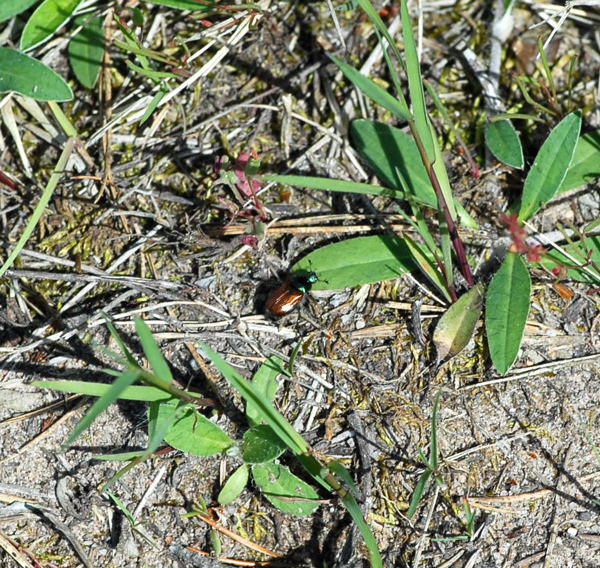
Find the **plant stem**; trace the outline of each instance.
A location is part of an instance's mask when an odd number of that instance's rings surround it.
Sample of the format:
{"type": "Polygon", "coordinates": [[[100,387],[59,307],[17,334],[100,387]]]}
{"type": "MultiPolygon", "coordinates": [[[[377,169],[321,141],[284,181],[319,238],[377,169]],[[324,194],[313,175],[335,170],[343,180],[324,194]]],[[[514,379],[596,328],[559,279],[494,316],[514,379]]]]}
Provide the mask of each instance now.
{"type": "MultiPolygon", "coordinates": [[[[475,283],[471,270],[467,260],[463,244],[458,234],[457,227],[450,213],[432,164],[429,158],[413,121],[409,121],[409,127],[419,150],[424,165],[437,197],[439,206],[440,206],[447,224],[449,235],[458,259],[459,267],[469,287],[473,286],[475,283]]],[[[457,298],[457,294],[453,283],[448,282],[448,288],[454,302],[457,298]]]]}

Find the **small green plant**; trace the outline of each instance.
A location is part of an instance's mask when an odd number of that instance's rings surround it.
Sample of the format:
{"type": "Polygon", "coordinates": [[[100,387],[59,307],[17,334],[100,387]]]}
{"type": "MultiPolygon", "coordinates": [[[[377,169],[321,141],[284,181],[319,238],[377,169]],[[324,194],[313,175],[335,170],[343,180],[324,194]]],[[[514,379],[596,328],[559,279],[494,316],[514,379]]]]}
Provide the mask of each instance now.
{"type": "MultiPolygon", "coordinates": [[[[418,241],[408,235],[357,237],[325,246],[310,253],[292,266],[292,271],[314,270],[320,277],[313,289],[334,289],[376,282],[418,269],[451,306],[439,321],[433,337],[439,361],[447,360],[462,350],[471,337],[485,305],[485,329],[492,363],[500,373],[505,374],[516,360],[522,340],[530,305],[531,285],[530,271],[523,254],[532,266],[548,265],[558,277],[560,266],[592,283],[600,283],[598,237],[582,236],[569,244],[562,253],[547,253],[542,247],[526,244],[524,224],[559,192],[575,187],[600,176],[600,131],[580,136],[582,119],[580,111],[568,112],[549,133],[526,174],[520,198],[504,221],[514,241],[488,287],[474,278],[458,229],[460,225],[474,227],[476,223],[453,196],[438,140],[428,114],[414,36],[406,1],[400,1],[404,50],[402,54],[369,0],[355,0],[375,26],[395,92],[395,96],[348,64],[333,56],[333,61],[356,88],[408,127],[409,134],[388,124],[363,119],[355,120],[348,129],[352,144],[380,179],[382,186],[305,176],[262,175],[261,179],[316,189],[392,197],[405,202],[409,212],[399,211],[408,225],[420,237],[418,241]],[[436,209],[438,225],[434,232],[428,221],[427,209],[436,209]],[[457,271],[462,275],[467,291],[460,297],[456,282],[457,271]],[[398,67],[406,76],[407,88],[402,84],[398,67]]],[[[514,115],[490,116],[486,128],[486,143],[496,157],[514,168],[524,168],[524,161],[520,138],[510,119],[514,115]]],[[[542,59],[546,81],[535,84],[553,100],[551,116],[558,116],[557,93],[545,55],[542,59]]],[[[538,118],[519,114],[516,118],[538,118]]]]}
{"type": "MultiPolygon", "coordinates": [[[[20,38],[19,49],[0,47],[0,92],[15,92],[41,101],[64,101],[73,99],[73,93],[65,80],[44,64],[23,53],[48,41],[64,24],[70,24],[70,30],[76,30],[68,45],[68,57],[71,68],[77,79],[85,87],[91,89],[96,83],[101,69],[105,46],[104,19],[97,7],[91,11],[82,6],[84,0],[6,0],[0,4],[0,22],[23,13],[38,4],[27,19],[20,38]]],[[[133,70],[148,77],[160,87],[142,117],[142,122],[147,119],[169,90],[166,79],[180,76],[173,71],[155,71],[150,63],[152,59],[178,67],[178,63],[143,46],[126,24],[117,19],[126,41],[114,43],[121,48],[138,56],[141,67],[130,61],[125,62],[133,70]]],[[[209,1],[201,2],[194,0],[149,0],[150,4],[162,4],[176,9],[200,12],[205,16],[226,13],[230,10],[259,9],[251,5],[231,5],[209,1]]],[[[133,11],[135,21],[142,23],[144,19],[144,11],[136,7],[133,11]]]]}
{"type": "Polygon", "coordinates": [[[363,517],[355,497],[356,489],[350,474],[339,462],[332,461],[325,463],[316,458],[308,444],[273,406],[278,385],[277,376],[281,373],[288,374],[283,361],[275,357],[268,358],[255,374],[252,381],[248,381],[205,344],[199,347],[246,401],[246,415],[249,425],[241,441],[236,441],[198,410],[198,405],[205,401],[198,395],[174,386],[171,371],[147,325],[140,319],[135,319],[136,330],[150,369],[141,366],[111,323],[107,324],[121,352],[103,351],[124,368],[120,371],[108,370],[115,378],[112,384],[90,383],[75,381],[36,381],[37,386],[99,397],[74,429],[63,446],[67,449],[110,404],[119,399],[144,401],[148,403],[148,446],[145,450],[97,456],[97,459],[127,461],[127,465],[117,472],[103,487],[104,492],[131,469],[152,456],[163,442],[191,455],[206,456],[222,453],[243,464],[238,466],[221,489],[218,499],[221,504],[231,503],[242,492],[250,476],[267,500],[283,512],[296,515],[308,515],[321,505],[322,500],[314,487],[300,478],[277,460],[288,450],[306,472],[320,487],[338,497],[352,517],[362,534],[374,568],[383,566],[375,540],[363,517]]]}
{"type": "Polygon", "coordinates": [[[438,470],[439,464],[439,457],[437,429],[437,417],[439,406],[440,396],[439,392],[435,399],[432,411],[431,422],[431,430],[429,450],[429,456],[425,456],[422,450],[419,452],[419,456],[425,467],[425,469],[416,483],[406,516],[412,519],[421,501],[431,478],[438,484],[443,484],[443,480],[438,470]]]}
{"type": "MultiPolygon", "coordinates": [[[[427,457],[421,449],[419,452],[419,458],[425,466],[424,470],[421,474],[414,488],[408,510],[406,515],[409,519],[413,518],[419,507],[428,488],[432,481],[440,486],[444,486],[445,482],[442,473],[442,465],[440,461],[438,442],[438,415],[441,397],[441,393],[438,393],[435,398],[431,416],[429,454],[427,457]]],[[[476,515],[471,509],[467,500],[465,498],[462,502],[462,514],[458,510],[457,515],[465,518],[460,520],[464,523],[465,534],[451,537],[439,538],[432,539],[440,541],[463,540],[468,540],[472,538],[475,532],[475,521],[476,515]]],[[[453,508],[456,510],[453,503],[453,508]]]]}

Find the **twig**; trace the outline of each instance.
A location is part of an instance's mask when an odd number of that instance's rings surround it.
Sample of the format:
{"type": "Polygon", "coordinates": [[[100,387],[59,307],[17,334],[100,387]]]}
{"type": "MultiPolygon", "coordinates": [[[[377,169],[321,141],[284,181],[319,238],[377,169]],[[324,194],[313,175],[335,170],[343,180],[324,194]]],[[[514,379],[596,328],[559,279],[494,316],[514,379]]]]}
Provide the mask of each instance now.
{"type": "Polygon", "coordinates": [[[592,362],[600,359],[600,353],[596,353],[591,355],[545,363],[531,367],[521,372],[505,377],[468,385],[461,387],[461,391],[510,382],[512,381],[530,378],[546,372],[551,369],[570,366],[585,363],[592,362]]]}
{"type": "Polygon", "coordinates": [[[101,276],[85,274],[27,270],[8,269],[6,273],[7,276],[15,278],[26,278],[46,280],[56,280],[70,282],[117,283],[122,284],[128,287],[138,289],[166,289],[173,290],[180,289],[182,285],[172,281],[148,279],[144,278],[123,276],[115,276],[107,275],[101,276]]]}

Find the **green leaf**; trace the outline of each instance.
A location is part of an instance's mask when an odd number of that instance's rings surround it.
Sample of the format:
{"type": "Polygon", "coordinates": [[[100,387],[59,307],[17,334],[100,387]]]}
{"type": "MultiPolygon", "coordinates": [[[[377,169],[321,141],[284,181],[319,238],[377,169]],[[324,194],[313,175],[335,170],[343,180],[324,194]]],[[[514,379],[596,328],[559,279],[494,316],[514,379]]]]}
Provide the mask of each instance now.
{"type": "Polygon", "coordinates": [[[40,0],[3,0],[0,4],[0,23],[24,11],[40,0]]]}
{"type": "Polygon", "coordinates": [[[104,314],[106,321],[107,328],[124,356],[124,359],[115,353],[117,359],[111,354],[110,356],[116,361],[124,365],[134,368],[140,368],[140,367],[135,357],[126,344],[108,317],[104,314]]]}
{"type": "Polygon", "coordinates": [[[122,501],[115,495],[109,491],[106,491],[106,493],[113,501],[117,507],[123,514],[128,520],[131,524],[133,526],[137,525],[138,523],[133,515],[122,501]]]}
{"type": "Polygon", "coordinates": [[[94,420],[114,402],[118,399],[121,393],[140,377],[138,370],[127,370],[122,373],[110,386],[108,390],[96,401],[85,415],[79,422],[64,444],[62,450],[66,450],[86,429],[90,427],[94,420]]]}
{"type": "Polygon", "coordinates": [[[73,94],[67,83],[51,69],[39,61],[16,50],[0,46],[0,92],[16,92],[20,94],[37,100],[48,101],[64,101],[73,99],[73,94]]]}
{"type": "Polygon", "coordinates": [[[526,265],[520,255],[512,252],[508,252],[500,268],[490,282],[486,295],[486,310],[485,319],[486,331],[491,359],[495,367],[501,374],[505,374],[515,361],[521,344],[530,305],[531,281],[526,265]]]}
{"type": "Polygon", "coordinates": [[[359,119],[352,122],[349,132],[353,145],[369,165],[383,184],[402,194],[403,180],[414,199],[420,203],[427,205],[433,208],[437,208],[437,199],[429,178],[421,160],[421,156],[415,142],[410,136],[399,129],[385,124],[365,119],[359,119]]]}
{"type": "MultiPolygon", "coordinates": [[[[90,396],[102,396],[108,391],[111,385],[102,383],[79,381],[69,381],[65,380],[49,381],[34,381],[30,384],[43,388],[49,388],[57,391],[75,393],[90,396]]],[[[149,386],[134,385],[127,388],[120,393],[118,398],[123,400],[144,401],[149,402],[170,400],[174,397],[169,393],[161,389],[149,386]]],[[[191,396],[202,397],[197,393],[186,393],[191,396]]],[[[118,371],[118,375],[122,374],[118,371]]]]}
{"type": "Polygon", "coordinates": [[[521,199],[519,214],[519,221],[527,220],[533,215],[546,203],[552,199],[560,187],[570,165],[577,142],[581,125],[581,116],[579,111],[568,115],[554,128],[540,149],[526,178],[521,199]]]}
{"type": "Polygon", "coordinates": [[[316,491],[312,487],[290,472],[288,468],[274,463],[255,464],[252,468],[253,479],[267,499],[275,506],[285,513],[301,516],[309,515],[321,505],[318,501],[319,497],[316,491]]]}
{"type": "Polygon", "coordinates": [[[146,0],[150,3],[172,7],[183,10],[198,11],[204,11],[215,10],[212,6],[215,2],[215,0],[203,0],[202,3],[197,0],[146,0]]]}
{"type": "MultiPolygon", "coordinates": [[[[274,356],[270,356],[259,368],[253,376],[252,383],[258,393],[268,402],[273,403],[277,391],[279,387],[279,383],[277,380],[278,375],[282,373],[284,362],[278,357],[274,356]]],[[[246,416],[251,426],[263,423],[264,419],[259,410],[251,401],[246,401],[246,416]]]]}
{"type": "Polygon", "coordinates": [[[305,455],[309,448],[307,442],[294,429],[284,417],[277,411],[269,400],[266,400],[261,391],[256,386],[246,379],[217,353],[205,344],[199,343],[200,348],[215,365],[223,375],[230,383],[243,397],[247,402],[249,401],[255,406],[262,417],[285,443],[295,455],[300,456],[305,455]]]}
{"type": "Polygon", "coordinates": [[[479,282],[454,303],[440,319],[436,327],[433,338],[438,353],[438,362],[446,360],[458,354],[469,342],[481,313],[482,303],[483,285],[479,282]]]}
{"type": "MultiPolygon", "coordinates": [[[[226,433],[204,416],[188,405],[180,411],[179,415],[165,434],[164,439],[171,446],[189,454],[200,456],[209,456],[224,451],[235,443],[226,433]]],[[[161,420],[169,416],[177,406],[179,401],[161,403],[158,414],[156,419],[161,420]]]]}
{"type": "Polygon", "coordinates": [[[433,473],[431,469],[426,469],[421,475],[416,485],[412,495],[408,510],[406,514],[409,519],[414,515],[422,498],[428,482],[432,474],[433,473]]]}
{"type": "Polygon", "coordinates": [[[26,50],[42,42],[48,38],[69,19],[82,0],[44,0],[35,10],[27,22],[24,28],[21,36],[20,45],[20,50],[26,50]]]}
{"type": "Polygon", "coordinates": [[[175,78],[179,76],[176,73],[163,71],[157,71],[139,66],[128,60],[125,60],[125,64],[133,71],[141,75],[149,78],[154,81],[158,83],[161,79],[168,78],[175,78]]]}
{"type": "Polygon", "coordinates": [[[247,430],[243,437],[242,452],[243,461],[249,464],[262,463],[276,459],[285,451],[287,447],[275,433],[271,427],[265,424],[260,424],[247,430]]]}
{"type": "Polygon", "coordinates": [[[411,120],[412,116],[408,108],[400,101],[368,77],[364,75],[358,70],[342,61],[342,60],[334,56],[329,56],[350,81],[369,98],[389,111],[397,117],[406,120],[411,120]]]}
{"type": "Polygon", "coordinates": [[[217,497],[218,503],[224,506],[229,504],[235,500],[241,493],[248,482],[249,474],[249,469],[247,465],[243,464],[230,476],[223,486],[217,497]]]}
{"type": "Polygon", "coordinates": [[[185,411],[187,403],[180,400],[175,400],[168,402],[154,402],[150,404],[148,411],[148,446],[144,452],[144,457],[150,457],[158,448],[162,442],[166,433],[172,426],[181,413],[185,411]],[[171,412],[164,412],[168,407],[171,412]]]}
{"type": "Polygon", "coordinates": [[[597,285],[600,281],[600,244],[600,235],[597,235],[574,241],[561,247],[571,258],[554,249],[550,250],[542,260],[542,264],[551,270],[556,267],[567,266],[567,276],[572,279],[597,285]],[[586,266],[577,266],[577,264],[584,265],[586,266]]]}
{"type": "Polygon", "coordinates": [[[281,175],[269,174],[257,176],[257,179],[289,185],[329,191],[384,196],[400,198],[404,196],[403,192],[397,189],[391,189],[371,184],[342,180],[318,177],[295,175],[281,175]]]}
{"type": "Polygon", "coordinates": [[[152,369],[157,377],[168,382],[172,382],[173,378],[169,366],[161,352],[153,336],[151,331],[145,322],[140,318],[135,318],[135,327],[143,349],[152,369]]]}
{"type": "Polygon", "coordinates": [[[524,163],[523,152],[519,136],[515,128],[509,120],[501,120],[499,121],[487,122],[485,126],[485,141],[487,146],[494,156],[500,161],[512,167],[519,169],[523,169],[524,163]]]}
{"type": "Polygon", "coordinates": [[[339,462],[331,460],[328,464],[328,468],[347,486],[347,490],[338,493],[344,506],[345,506],[362,536],[368,549],[372,568],[383,568],[383,564],[376,540],[369,526],[366,522],[364,518],[355,496],[359,492],[348,470],[339,462]]]}
{"type": "Polygon", "coordinates": [[[596,130],[579,137],[571,163],[565,177],[560,186],[559,192],[564,192],[586,184],[600,177],[600,130],[596,130]]]}
{"type": "Polygon", "coordinates": [[[409,249],[402,238],[393,236],[377,236],[358,237],[330,244],[315,250],[304,257],[291,268],[292,272],[315,271],[320,279],[313,285],[313,289],[338,289],[376,282],[393,278],[416,268],[409,249]]]}
{"type": "Polygon", "coordinates": [[[89,89],[93,88],[98,78],[101,69],[104,52],[104,47],[103,18],[97,17],[87,20],[87,16],[81,16],[75,20],[75,25],[82,25],[82,29],[73,37],[69,43],[68,48],[69,62],[76,77],[81,84],[89,89]]]}
{"type": "Polygon", "coordinates": [[[155,93],[147,107],[139,121],[140,126],[144,124],[150,117],[157,107],[161,100],[165,97],[169,90],[166,84],[162,83],[156,93],[155,93]]]}

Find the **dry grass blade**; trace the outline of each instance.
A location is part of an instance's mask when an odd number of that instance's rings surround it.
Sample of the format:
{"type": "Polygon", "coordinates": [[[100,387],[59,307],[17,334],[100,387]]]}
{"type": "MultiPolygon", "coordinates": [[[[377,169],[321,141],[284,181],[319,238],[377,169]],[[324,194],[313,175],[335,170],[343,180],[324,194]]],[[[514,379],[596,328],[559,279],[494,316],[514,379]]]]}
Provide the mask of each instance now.
{"type": "Polygon", "coordinates": [[[242,544],[248,548],[267,555],[274,558],[279,558],[281,555],[246,538],[228,529],[209,517],[200,513],[193,515],[200,519],[220,533],[242,544]]]}

